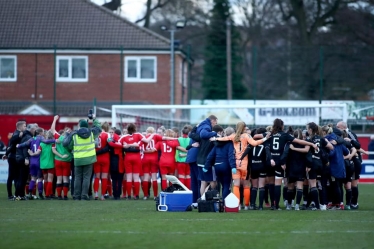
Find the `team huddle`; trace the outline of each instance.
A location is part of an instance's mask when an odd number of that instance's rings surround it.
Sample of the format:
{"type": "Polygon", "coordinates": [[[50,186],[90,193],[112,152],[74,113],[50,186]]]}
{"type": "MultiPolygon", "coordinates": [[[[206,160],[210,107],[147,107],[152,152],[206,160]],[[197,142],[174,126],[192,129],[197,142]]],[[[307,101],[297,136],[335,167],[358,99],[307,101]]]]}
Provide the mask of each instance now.
{"type": "Polygon", "coordinates": [[[320,127],[312,122],[307,124],[305,130],[294,130],[290,127],[285,131],[283,121],[275,118],[272,126],[250,130],[244,122],[238,122],[235,128],[229,127],[223,129],[218,123],[217,116],[211,115],[196,126],[185,125],[180,132],[178,128],[166,129],[162,126],[157,129],[149,127],[143,133],[137,132],[136,124],[130,124],[122,131],[105,123],[101,124],[94,117],[90,128],[87,120],[80,120],[77,130],[72,131],[69,127],[57,132],[55,128],[59,117],[55,116],[50,129],[46,131],[35,124],[28,124],[24,121],[17,122],[16,129],[11,138],[3,159],[8,159],[9,167],[9,175],[7,183],[8,199],[13,200],[51,199],[68,200],[69,190],[74,200],[137,199],[149,199],[153,189],[153,199],[158,196],[159,188],[158,175],[161,179],[161,190],[165,190],[168,186],[166,175],[175,175],[188,188],[193,192],[193,207],[197,207],[198,201],[208,189],[217,189],[221,191],[223,199],[232,191],[241,202],[243,210],[263,210],[264,206],[274,210],[281,210],[280,205],[283,185],[283,200],[286,210],[313,210],[358,209],[358,184],[361,168],[361,153],[366,153],[361,147],[355,134],[351,132],[343,121],[337,123],[335,127],[331,124],[320,127]],[[12,193],[13,180],[16,188],[14,197],[12,193]]]}

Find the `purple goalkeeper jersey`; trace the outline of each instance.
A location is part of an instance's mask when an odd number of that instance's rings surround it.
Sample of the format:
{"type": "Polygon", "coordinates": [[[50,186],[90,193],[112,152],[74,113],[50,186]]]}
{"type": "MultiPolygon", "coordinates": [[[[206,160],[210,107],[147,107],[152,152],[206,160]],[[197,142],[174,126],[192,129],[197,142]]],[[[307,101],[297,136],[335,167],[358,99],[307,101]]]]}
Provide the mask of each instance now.
{"type": "MultiPolygon", "coordinates": [[[[30,143],[30,149],[35,153],[38,149],[40,145],[42,136],[36,136],[38,137],[33,137],[30,143]]],[[[30,157],[30,165],[36,165],[40,167],[40,154],[33,156],[30,157]]]]}
{"type": "MultiPolygon", "coordinates": [[[[55,139],[46,139],[42,136],[40,135],[38,135],[29,140],[30,144],[30,149],[35,153],[38,149],[40,145],[41,142],[48,144],[56,142],[55,141],[55,139]]],[[[40,153],[39,155],[31,156],[30,159],[30,165],[35,165],[33,164],[40,166],[40,153]]]]}

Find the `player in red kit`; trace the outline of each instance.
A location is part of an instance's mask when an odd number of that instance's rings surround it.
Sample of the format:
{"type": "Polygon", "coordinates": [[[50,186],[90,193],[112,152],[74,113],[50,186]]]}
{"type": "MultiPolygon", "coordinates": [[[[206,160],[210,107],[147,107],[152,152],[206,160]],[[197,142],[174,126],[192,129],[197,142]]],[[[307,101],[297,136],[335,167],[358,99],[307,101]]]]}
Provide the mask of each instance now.
{"type": "MultiPolygon", "coordinates": [[[[176,155],[176,162],[178,175],[178,179],[188,188],[190,189],[191,187],[190,168],[189,164],[185,162],[186,160],[187,153],[182,152],[177,150],[176,155]]],[[[192,130],[192,126],[188,125],[187,125],[183,127],[182,132],[182,136],[178,138],[179,143],[181,147],[185,148],[189,145],[190,141],[190,139],[188,136],[189,132],[192,130]]]]}
{"type": "Polygon", "coordinates": [[[98,196],[99,182],[101,178],[101,200],[105,200],[104,196],[107,189],[108,175],[110,168],[110,163],[109,146],[107,141],[109,136],[108,132],[109,130],[109,125],[106,121],[102,125],[102,131],[99,136],[97,140],[96,150],[97,160],[94,164],[94,175],[95,173],[94,186],[95,200],[98,200],[98,196]]]}
{"type": "MultiPolygon", "coordinates": [[[[144,154],[142,160],[142,165],[144,174],[144,178],[142,182],[142,188],[144,195],[144,200],[148,199],[150,193],[148,193],[148,183],[151,176],[154,197],[158,196],[158,191],[157,174],[159,169],[158,160],[158,153],[156,147],[157,142],[162,140],[161,136],[156,134],[148,144],[144,144],[144,154]]],[[[148,138],[155,133],[155,129],[152,127],[148,127],[146,131],[146,138],[148,138]]]]}
{"type": "MultiPolygon", "coordinates": [[[[157,144],[156,146],[157,150],[161,151],[161,155],[159,163],[160,171],[162,180],[161,184],[162,190],[166,189],[167,185],[166,175],[174,175],[176,163],[175,158],[176,149],[181,150],[179,151],[187,152],[187,150],[179,145],[179,144],[178,140],[172,140],[168,141],[163,141],[157,144]]],[[[173,138],[174,136],[174,131],[170,130],[166,130],[165,137],[173,138]]]]}
{"type": "Polygon", "coordinates": [[[124,135],[119,142],[122,143],[124,149],[126,154],[124,162],[125,166],[126,178],[127,181],[126,184],[128,199],[132,199],[131,198],[132,181],[134,181],[134,199],[139,199],[139,192],[140,188],[139,175],[142,166],[140,149],[142,144],[140,143],[149,143],[152,139],[154,135],[152,134],[149,138],[145,138],[141,133],[136,133],[136,126],[133,124],[129,124],[127,128],[128,134],[124,135]]]}
{"type": "Polygon", "coordinates": [[[153,134],[154,134],[152,139],[148,144],[144,144],[144,155],[142,159],[142,163],[144,175],[144,180],[142,183],[142,188],[145,196],[144,199],[148,199],[149,194],[147,186],[149,180],[151,175],[154,198],[158,196],[158,189],[157,174],[159,171],[159,152],[156,148],[157,144],[165,140],[176,140],[179,138],[165,137],[163,132],[160,134],[155,134],[155,129],[152,127],[148,127],[146,131],[147,132],[146,137],[147,138],[153,134]]]}

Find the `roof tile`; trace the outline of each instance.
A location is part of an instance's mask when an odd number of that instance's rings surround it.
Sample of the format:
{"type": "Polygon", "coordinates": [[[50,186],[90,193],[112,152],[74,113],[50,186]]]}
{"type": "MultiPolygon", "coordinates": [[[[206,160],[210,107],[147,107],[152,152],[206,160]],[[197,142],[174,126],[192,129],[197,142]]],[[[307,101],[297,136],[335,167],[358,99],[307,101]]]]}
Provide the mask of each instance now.
{"type": "Polygon", "coordinates": [[[35,0],[31,1],[19,0],[13,0],[11,1],[0,1],[0,7],[1,11],[0,20],[1,25],[0,34],[0,47],[13,48],[49,48],[55,46],[62,48],[100,48],[104,49],[113,48],[118,48],[122,46],[126,49],[168,49],[170,41],[154,32],[139,26],[115,14],[103,7],[95,4],[88,0],[35,0]]]}

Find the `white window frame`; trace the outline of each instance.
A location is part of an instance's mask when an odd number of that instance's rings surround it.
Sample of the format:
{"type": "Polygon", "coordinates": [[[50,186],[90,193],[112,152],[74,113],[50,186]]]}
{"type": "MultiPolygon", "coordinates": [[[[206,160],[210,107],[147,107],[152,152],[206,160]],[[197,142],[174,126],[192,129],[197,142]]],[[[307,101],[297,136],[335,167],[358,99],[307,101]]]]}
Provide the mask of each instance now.
{"type": "Polygon", "coordinates": [[[13,59],[14,59],[15,63],[14,74],[14,78],[1,78],[0,76],[0,82],[16,82],[17,80],[17,56],[13,55],[0,55],[0,59],[5,58],[10,59],[8,58],[13,59]]]}
{"type": "Polygon", "coordinates": [[[127,83],[156,83],[157,81],[157,56],[125,56],[125,60],[124,71],[125,69],[124,76],[124,81],[127,83]],[[154,60],[154,78],[152,79],[141,79],[140,77],[141,71],[141,67],[140,63],[141,59],[150,59],[154,60]],[[128,71],[128,61],[130,60],[134,60],[136,61],[137,71],[137,77],[128,77],[127,73],[128,71]]]}
{"type": "Polygon", "coordinates": [[[89,73],[88,66],[88,56],[56,56],[56,81],[59,82],[88,82],[88,77],[89,73]],[[85,59],[86,75],[86,77],[81,79],[76,79],[72,78],[72,59],[85,59]],[[61,59],[67,60],[69,61],[68,66],[68,73],[69,77],[59,77],[59,63],[61,59]]]}

